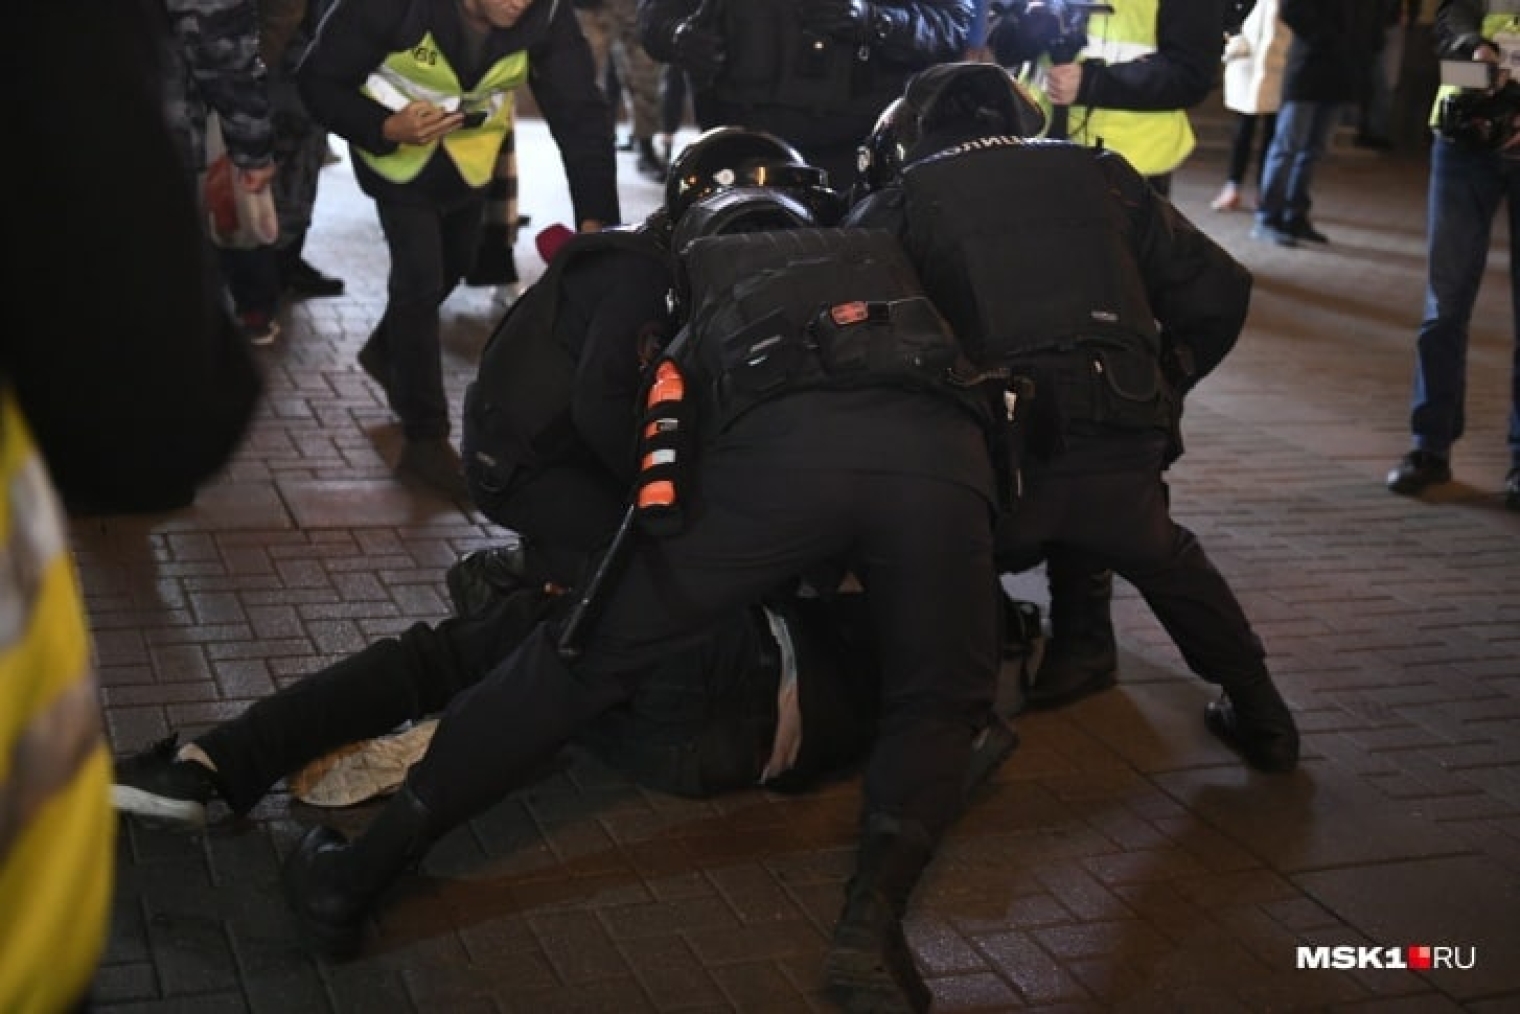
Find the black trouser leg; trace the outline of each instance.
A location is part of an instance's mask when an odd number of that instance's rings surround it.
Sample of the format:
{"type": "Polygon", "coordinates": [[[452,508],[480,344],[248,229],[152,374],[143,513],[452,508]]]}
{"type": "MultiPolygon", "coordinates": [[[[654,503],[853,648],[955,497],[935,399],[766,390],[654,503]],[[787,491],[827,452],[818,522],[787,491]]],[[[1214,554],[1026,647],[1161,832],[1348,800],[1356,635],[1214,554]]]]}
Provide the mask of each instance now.
{"type": "Polygon", "coordinates": [[[854,873],[848,885],[846,901],[833,931],[826,963],[826,975],[832,993],[844,1009],[880,1012],[919,1012],[928,1010],[933,996],[917,970],[903,932],[902,921],[911,894],[931,856],[934,843],[923,825],[878,813],[866,817],[854,873]]]}
{"type": "Polygon", "coordinates": [[[515,647],[538,620],[546,601],[535,591],[524,591],[498,600],[484,613],[468,619],[448,619],[434,626],[416,623],[399,637],[382,640],[253,704],[245,712],[195,740],[218,768],[218,786],[229,806],[240,814],[252,808],[278,780],[334,749],[390,732],[401,723],[440,711],[459,690],[474,683],[515,647]]]}

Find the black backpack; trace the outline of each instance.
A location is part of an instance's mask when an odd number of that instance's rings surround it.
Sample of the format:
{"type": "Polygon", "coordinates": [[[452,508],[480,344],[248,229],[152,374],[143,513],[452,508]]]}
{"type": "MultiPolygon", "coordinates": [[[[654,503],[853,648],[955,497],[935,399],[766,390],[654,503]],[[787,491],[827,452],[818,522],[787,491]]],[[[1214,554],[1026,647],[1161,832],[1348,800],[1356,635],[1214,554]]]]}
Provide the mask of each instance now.
{"type": "Polygon", "coordinates": [[[525,290],[497,324],[484,347],[475,379],[466,388],[463,409],[461,447],[467,486],[475,505],[492,521],[511,527],[497,515],[515,474],[563,460],[579,448],[570,409],[578,356],[555,332],[563,297],[561,278],[569,263],[582,255],[609,250],[622,250],[664,260],[667,250],[647,233],[624,230],[608,230],[573,236],[553,257],[542,276],[525,290]]]}

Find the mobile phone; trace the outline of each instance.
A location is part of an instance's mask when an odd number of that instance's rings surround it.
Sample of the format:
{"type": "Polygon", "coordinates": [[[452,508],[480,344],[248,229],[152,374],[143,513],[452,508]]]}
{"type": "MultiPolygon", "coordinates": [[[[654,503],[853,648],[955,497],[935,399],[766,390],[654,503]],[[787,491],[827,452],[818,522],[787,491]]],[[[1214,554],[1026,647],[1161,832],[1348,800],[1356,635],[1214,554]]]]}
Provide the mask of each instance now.
{"type": "Polygon", "coordinates": [[[484,122],[487,116],[486,110],[482,109],[475,109],[471,110],[461,110],[463,117],[461,128],[475,128],[481,126],[484,122]]]}

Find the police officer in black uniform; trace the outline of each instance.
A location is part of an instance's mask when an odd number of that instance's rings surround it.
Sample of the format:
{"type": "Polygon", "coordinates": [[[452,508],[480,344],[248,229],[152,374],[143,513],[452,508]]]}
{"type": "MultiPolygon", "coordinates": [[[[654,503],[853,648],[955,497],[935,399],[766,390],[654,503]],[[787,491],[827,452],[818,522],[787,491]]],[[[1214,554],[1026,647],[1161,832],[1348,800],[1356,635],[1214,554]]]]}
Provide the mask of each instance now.
{"type": "MultiPolygon", "coordinates": [[[[545,616],[565,617],[573,599],[552,585],[579,585],[585,560],[612,538],[633,482],[633,434],[642,349],[668,340],[671,215],[661,208],[637,229],[604,231],[575,237],[554,256],[546,273],[513,308],[495,334],[467,399],[464,431],[483,511],[504,523],[522,523],[534,551],[526,556],[482,551],[492,565],[460,594],[455,574],[476,569],[456,564],[448,576],[458,615],[435,624],[417,623],[272,694],[185,745],[172,737],[116,765],[117,808],[170,824],[199,826],[209,803],[218,799],[240,814],[254,807],[276,781],[330,751],[435,713],[510,654],[545,616]]],[[[779,791],[798,791],[863,756],[873,731],[878,679],[863,595],[786,600],[731,610],[685,650],[669,652],[629,700],[578,731],[577,741],[647,787],[695,797],[762,783],[779,791]]],[[[843,208],[836,194],[818,185],[823,175],[777,138],[730,128],[711,132],[684,150],[672,180],[671,203],[679,215],[695,202],[760,176],[792,197],[784,206],[758,199],[715,202],[722,217],[702,223],[714,233],[768,223],[833,221],[843,208]]],[[[983,775],[1012,750],[1011,732],[997,725],[982,744],[983,775]]]]}
{"type": "Polygon", "coordinates": [[[926,289],[949,319],[973,360],[1032,379],[1032,386],[1012,388],[1025,402],[1021,495],[999,530],[998,561],[1003,571],[1025,570],[1055,546],[1086,553],[1136,585],[1195,673],[1224,691],[1205,711],[1206,726],[1262,771],[1289,771],[1299,760],[1297,729],[1265,666],[1264,650],[1233,593],[1190,531],[1171,520],[1162,473],[1181,449],[1176,431],[1183,394],[1226,356],[1244,326],[1251,285],[1250,273],[1184,218],[1115,152],[1035,139],[1043,119],[1033,101],[1004,70],[992,64],[949,64],[921,72],[887,111],[863,151],[865,186],[872,191],[848,215],[846,222],[898,230],[923,275],[926,289]]]}
{"type": "MultiPolygon", "coordinates": [[[[749,247],[722,247],[725,236],[681,246],[697,294],[702,273],[729,269],[736,254],[775,249],[809,254],[799,279],[823,285],[833,250],[871,247],[870,255],[845,264],[889,274],[892,290],[842,290],[838,316],[809,321],[809,335],[832,326],[839,337],[812,346],[783,319],[769,386],[738,415],[719,416],[730,376],[703,378],[703,440],[681,493],[685,527],[660,538],[635,530],[630,551],[577,652],[565,656],[561,625],[544,623],[508,659],[450,701],[428,751],[378,818],[353,842],[326,828],[313,828],[286,863],[286,892],[311,945],[340,954],[356,946],[364,918],[383,890],[439,836],[521,786],[538,764],[587,723],[631,698],[663,656],[704,636],[713,622],[824,567],[853,571],[866,590],[876,648],[882,661],[880,718],[866,770],[860,855],[830,952],[828,975],[843,999],[923,1009],[930,999],[904,944],[900,917],[941,834],[962,808],[973,745],[991,713],[998,665],[996,581],[993,560],[994,479],[983,417],[959,391],[939,382],[940,369],[911,373],[914,362],[942,363],[958,351],[944,323],[915,289],[911,266],[888,234],[804,229],[758,234],[749,247]],[[878,337],[884,340],[863,370],[853,341],[878,337]],[[916,343],[904,355],[897,338],[916,343]]],[[[705,301],[691,307],[693,321],[707,313],[705,301]]]]}
{"type": "Polygon", "coordinates": [[[836,186],[852,180],[856,148],[886,104],[898,95],[911,73],[937,63],[962,58],[976,5],[967,0],[639,0],[638,19],[641,41],[651,57],[686,70],[693,85],[693,104],[698,126],[739,125],[772,133],[795,145],[812,164],[825,169],[836,186]]]}

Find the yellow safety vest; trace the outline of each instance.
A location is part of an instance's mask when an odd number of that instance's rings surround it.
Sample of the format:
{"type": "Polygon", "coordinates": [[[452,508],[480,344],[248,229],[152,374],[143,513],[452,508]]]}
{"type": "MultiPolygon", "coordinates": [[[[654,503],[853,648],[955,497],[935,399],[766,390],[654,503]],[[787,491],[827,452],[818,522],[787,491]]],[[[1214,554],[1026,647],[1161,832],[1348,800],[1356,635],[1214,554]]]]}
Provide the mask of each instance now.
{"type": "MultiPolygon", "coordinates": [[[[512,92],[528,78],[528,56],[526,50],[508,54],[494,63],[468,93],[429,32],[414,46],[389,55],[367,80],[361,91],[394,111],[413,101],[424,100],[447,109],[484,110],[488,115],[478,127],[463,127],[442,137],[441,145],[467,184],[481,188],[490,181],[498,151],[513,119],[512,92]]],[[[400,144],[393,153],[379,155],[360,149],[360,157],[383,178],[399,184],[415,180],[441,143],[436,141],[425,145],[400,144]]]]}
{"type": "MultiPolygon", "coordinates": [[[[1520,35],[1520,10],[1516,10],[1512,13],[1487,13],[1481,21],[1480,32],[1485,39],[1492,40],[1500,34],[1520,35]]],[[[1437,90],[1429,114],[1428,125],[1435,128],[1438,124],[1440,103],[1448,96],[1462,90],[1459,86],[1451,85],[1441,85],[1437,90]]],[[[1511,0],[1505,3],[1489,3],[1488,7],[1520,8],[1520,4],[1511,0]]]]}
{"type": "Polygon", "coordinates": [[[103,736],[89,637],[62,513],[45,468],[9,386],[0,384],[0,641],[0,1010],[10,1014],[51,1014],[71,1008],[86,996],[103,949],[112,901],[116,821],[109,795],[113,767],[103,736]]]}
{"type": "MultiPolygon", "coordinates": [[[[1074,106],[1070,107],[1067,126],[1069,139],[1088,146],[1102,145],[1123,155],[1141,175],[1154,176],[1174,171],[1193,150],[1197,141],[1185,110],[1141,111],[1074,106]]],[[[1157,51],[1157,13],[1160,0],[1112,0],[1116,12],[1110,15],[1093,15],[1088,22],[1088,41],[1081,58],[1100,58],[1111,64],[1127,62],[1157,51]]],[[[1030,82],[1048,116],[1052,107],[1041,88],[1043,67],[1030,82]]]]}

